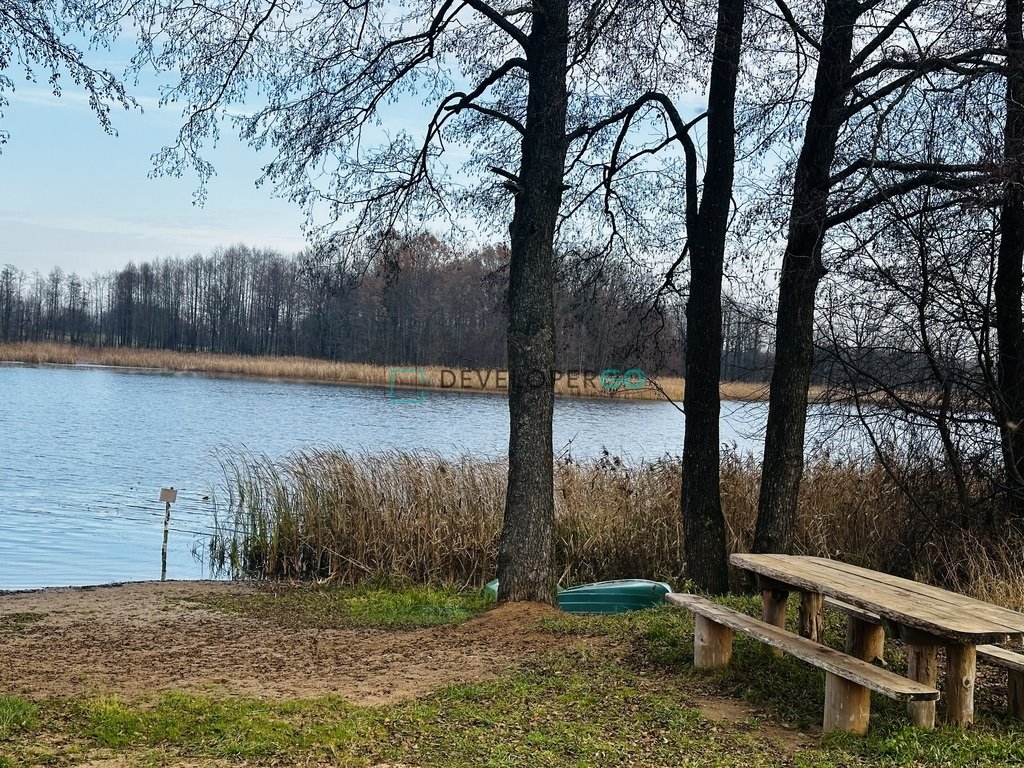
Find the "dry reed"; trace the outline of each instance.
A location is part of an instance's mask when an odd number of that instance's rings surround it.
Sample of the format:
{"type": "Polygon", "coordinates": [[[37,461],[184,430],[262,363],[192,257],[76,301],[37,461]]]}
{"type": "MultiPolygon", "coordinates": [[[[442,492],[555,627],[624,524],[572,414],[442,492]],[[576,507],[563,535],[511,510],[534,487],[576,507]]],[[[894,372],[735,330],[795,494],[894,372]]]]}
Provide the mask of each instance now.
{"type": "MultiPolygon", "coordinates": [[[[388,366],[330,361],[310,358],[232,355],[120,347],[89,347],[50,342],[0,343],[0,363],[20,363],[34,365],[94,365],[264,379],[283,379],[364,386],[495,393],[507,391],[507,372],[492,369],[473,370],[435,366],[388,366]]],[[[562,396],[599,397],[618,399],[664,400],[681,401],[684,395],[684,381],[679,377],[659,377],[633,389],[608,377],[603,384],[599,373],[587,375],[574,372],[559,377],[555,384],[555,394],[562,396]]],[[[722,399],[737,401],[756,401],[768,399],[767,384],[754,382],[722,382],[721,388],[722,399]]]]}
{"type": "MultiPolygon", "coordinates": [[[[480,585],[493,577],[505,490],[505,465],[501,462],[443,459],[435,455],[394,453],[370,456],[313,451],[280,462],[239,454],[225,462],[231,489],[231,512],[211,544],[212,558],[236,575],[328,579],[351,583],[382,575],[416,581],[480,585]]],[[[1024,537],[1003,533],[997,545],[980,536],[923,523],[921,509],[908,502],[881,466],[874,461],[837,463],[822,460],[808,466],[799,509],[798,552],[832,557],[940,584],[993,601],[1024,609],[1024,566],[1019,555],[1024,537]]],[[[679,505],[680,470],[677,462],[661,461],[632,467],[608,458],[597,462],[557,464],[556,501],[558,556],[564,584],[628,577],[661,578],[681,588],[685,568],[679,505]]],[[[754,459],[726,456],[722,468],[722,494],[732,552],[748,550],[754,526],[760,469],[754,459]]],[[[921,482],[948,486],[948,474],[937,471],[921,482]]]]}

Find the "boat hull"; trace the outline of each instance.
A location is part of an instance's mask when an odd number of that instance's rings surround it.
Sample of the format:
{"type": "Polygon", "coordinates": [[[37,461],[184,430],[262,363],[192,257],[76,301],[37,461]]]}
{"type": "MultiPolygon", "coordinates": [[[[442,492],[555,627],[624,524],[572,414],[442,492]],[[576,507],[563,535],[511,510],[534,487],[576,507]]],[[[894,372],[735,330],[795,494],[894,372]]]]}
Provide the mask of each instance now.
{"type": "MultiPolygon", "coordinates": [[[[663,604],[665,594],[672,591],[667,583],[643,579],[622,579],[580,585],[566,589],[558,589],[558,606],[564,611],[572,613],[601,614],[615,614],[646,609],[663,604]]],[[[487,584],[485,591],[496,599],[499,581],[495,580],[487,584]]]]}

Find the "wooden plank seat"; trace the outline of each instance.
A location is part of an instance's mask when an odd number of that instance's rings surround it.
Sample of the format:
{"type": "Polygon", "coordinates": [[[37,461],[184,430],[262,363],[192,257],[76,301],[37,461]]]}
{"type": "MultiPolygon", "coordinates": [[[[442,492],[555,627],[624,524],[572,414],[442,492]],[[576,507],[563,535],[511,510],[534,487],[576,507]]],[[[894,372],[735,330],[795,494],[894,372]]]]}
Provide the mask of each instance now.
{"type": "MultiPolygon", "coordinates": [[[[1024,720],[1024,655],[992,644],[985,644],[976,647],[977,660],[1007,670],[1007,692],[1008,712],[1011,717],[1024,720]]],[[[825,605],[841,611],[861,622],[878,625],[882,624],[881,618],[874,614],[841,601],[826,598],[825,605]]]]}
{"type": "Polygon", "coordinates": [[[841,730],[863,735],[867,730],[870,712],[870,694],[872,690],[894,699],[908,701],[935,701],[940,696],[937,690],[831,648],[791,633],[778,627],[695,595],[669,592],[664,598],[669,605],[686,609],[695,614],[694,663],[696,668],[711,669],[724,667],[731,661],[733,633],[739,631],[825,671],[826,681],[823,729],[827,731],[841,730]]]}
{"type": "Polygon", "coordinates": [[[1024,655],[993,645],[977,646],[977,656],[978,660],[1007,670],[1007,710],[1010,717],[1017,719],[1024,719],[1024,655]]]}

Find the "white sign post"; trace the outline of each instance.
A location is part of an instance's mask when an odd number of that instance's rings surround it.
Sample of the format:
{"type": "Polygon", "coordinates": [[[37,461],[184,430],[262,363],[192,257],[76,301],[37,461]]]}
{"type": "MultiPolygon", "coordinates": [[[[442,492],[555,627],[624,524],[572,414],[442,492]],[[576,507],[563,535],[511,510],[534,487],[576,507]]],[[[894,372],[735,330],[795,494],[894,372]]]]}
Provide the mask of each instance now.
{"type": "Polygon", "coordinates": [[[176,502],[177,490],[172,487],[161,489],[159,500],[165,502],[165,513],[163,537],[162,554],[161,581],[166,581],[168,539],[169,535],[169,525],[171,513],[171,505],[176,502]]]}

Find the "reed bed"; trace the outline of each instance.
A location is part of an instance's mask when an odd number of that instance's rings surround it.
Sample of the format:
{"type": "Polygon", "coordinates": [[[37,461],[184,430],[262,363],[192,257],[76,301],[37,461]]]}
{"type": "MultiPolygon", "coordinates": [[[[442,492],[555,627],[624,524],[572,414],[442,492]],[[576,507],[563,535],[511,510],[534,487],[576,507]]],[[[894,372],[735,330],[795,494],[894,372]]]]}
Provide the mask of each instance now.
{"type": "MultiPolygon", "coordinates": [[[[224,461],[230,489],[229,511],[211,542],[212,560],[235,576],[328,580],[351,584],[382,576],[424,583],[481,585],[494,576],[505,489],[505,463],[402,453],[356,456],[341,452],[304,452],[279,462],[243,453],[224,461]]],[[[1024,537],[1004,531],[995,537],[948,527],[930,514],[944,515],[942,494],[933,496],[931,511],[909,502],[886,471],[876,461],[819,461],[808,466],[800,504],[798,553],[827,556],[939,584],[1017,608],[1024,608],[1024,537]]],[[[677,462],[665,460],[630,467],[608,458],[590,463],[560,462],[556,469],[557,554],[564,585],[624,577],[662,578],[678,588],[684,587],[683,530],[679,513],[680,470],[677,462]]],[[[722,468],[722,491],[731,551],[747,551],[753,535],[760,469],[754,459],[726,455],[722,468]]],[[[932,476],[919,478],[922,486],[942,490],[950,481],[937,465],[932,476]]]]}
{"type": "MultiPolygon", "coordinates": [[[[387,366],[329,361],[310,358],[232,355],[121,347],[90,347],[51,342],[0,343],[0,363],[75,365],[94,365],[264,379],[281,379],[392,388],[398,397],[408,397],[416,390],[438,390],[499,393],[507,391],[507,373],[503,371],[404,365],[387,366]]],[[[682,401],[684,394],[683,378],[667,376],[649,379],[643,386],[616,385],[608,378],[603,384],[599,373],[588,375],[574,372],[558,377],[554,390],[558,396],[600,397],[617,399],[664,400],[682,401]]],[[[768,399],[767,384],[755,382],[723,382],[720,387],[723,399],[737,401],[758,401],[768,399]]]]}

